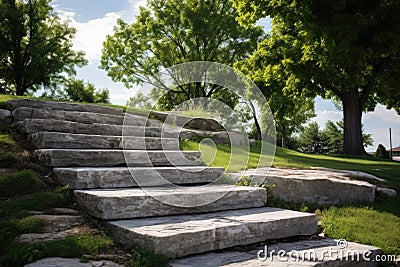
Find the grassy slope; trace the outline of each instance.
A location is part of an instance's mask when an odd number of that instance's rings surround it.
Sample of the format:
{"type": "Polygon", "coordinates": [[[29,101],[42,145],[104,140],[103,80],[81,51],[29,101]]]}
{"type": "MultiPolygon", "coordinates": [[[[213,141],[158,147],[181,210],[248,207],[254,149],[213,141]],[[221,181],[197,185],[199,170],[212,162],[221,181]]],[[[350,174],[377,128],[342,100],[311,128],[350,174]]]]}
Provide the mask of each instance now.
{"type": "MultiPolygon", "coordinates": [[[[348,170],[353,170],[366,172],[388,180],[388,186],[397,189],[400,193],[400,162],[385,160],[380,160],[370,157],[354,157],[339,155],[321,155],[305,154],[290,150],[277,147],[273,162],[273,166],[280,167],[302,168],[321,167],[348,170]]],[[[243,162],[247,160],[246,148],[237,148],[233,151],[236,156],[233,160],[233,165],[230,161],[230,154],[231,150],[228,145],[217,145],[216,157],[210,165],[228,168],[229,171],[238,171],[243,166],[243,162]]],[[[255,168],[260,157],[260,145],[254,145],[250,147],[249,158],[246,168],[255,168]]],[[[188,141],[181,141],[181,148],[184,150],[199,150],[199,143],[188,141]]],[[[269,156],[262,156],[261,161],[259,166],[266,166],[270,160],[269,156]]],[[[207,152],[212,151],[212,148],[202,147],[202,151],[207,152]]]]}
{"type": "MultiPolygon", "coordinates": [[[[319,207],[323,211],[317,211],[326,236],[333,238],[344,238],[349,241],[358,242],[376,246],[382,248],[385,254],[400,254],[400,197],[387,197],[379,196],[376,202],[343,207],[335,207],[325,208],[319,207]]],[[[394,188],[400,193],[400,162],[395,162],[387,160],[379,160],[368,157],[352,157],[340,155],[319,155],[305,154],[277,147],[275,157],[273,161],[273,166],[280,167],[302,168],[319,167],[361,171],[372,174],[387,180],[386,186],[394,188]]],[[[213,161],[208,164],[211,166],[219,166],[227,168],[231,171],[238,171],[247,159],[246,149],[242,148],[236,148],[234,152],[239,152],[234,160],[234,163],[229,165],[230,155],[230,147],[226,145],[217,145],[216,156],[213,161]],[[238,164],[242,161],[242,165],[238,164]]],[[[259,153],[260,149],[260,145],[254,145],[250,148],[249,159],[246,168],[255,168],[260,157],[259,153]]],[[[281,207],[296,209],[303,209],[307,203],[281,203],[277,201],[271,203],[282,205],[281,207]]],[[[191,141],[181,141],[181,148],[185,150],[199,150],[199,144],[191,141]]],[[[214,149],[210,147],[202,146],[201,151],[206,154],[214,149]]],[[[262,156],[260,166],[263,166],[270,158],[262,156]]]]}

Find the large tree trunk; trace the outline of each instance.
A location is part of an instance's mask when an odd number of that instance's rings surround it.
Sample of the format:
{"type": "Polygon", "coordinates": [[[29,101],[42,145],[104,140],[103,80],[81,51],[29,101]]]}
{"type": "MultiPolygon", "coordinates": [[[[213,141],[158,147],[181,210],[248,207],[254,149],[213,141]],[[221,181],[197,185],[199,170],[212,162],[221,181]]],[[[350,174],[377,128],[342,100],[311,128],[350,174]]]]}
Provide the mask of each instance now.
{"type": "Polygon", "coordinates": [[[357,88],[354,88],[344,93],[342,100],[343,104],[344,124],[344,145],[343,150],[344,154],[355,155],[366,155],[366,153],[363,145],[362,132],[362,122],[361,124],[362,116],[362,105],[361,105],[359,93],[357,88]]]}
{"type": "Polygon", "coordinates": [[[287,148],[287,143],[286,130],[285,126],[281,125],[280,125],[279,129],[281,136],[281,147],[283,148],[287,148]]]}

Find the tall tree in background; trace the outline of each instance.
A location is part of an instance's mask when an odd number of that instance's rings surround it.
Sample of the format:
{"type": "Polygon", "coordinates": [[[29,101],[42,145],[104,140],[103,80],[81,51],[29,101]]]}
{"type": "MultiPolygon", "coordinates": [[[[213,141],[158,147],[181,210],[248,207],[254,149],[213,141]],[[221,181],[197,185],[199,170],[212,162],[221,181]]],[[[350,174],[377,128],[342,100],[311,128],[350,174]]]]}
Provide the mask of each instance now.
{"type": "Polygon", "coordinates": [[[110,103],[109,91],[106,89],[97,90],[95,86],[91,83],[86,83],[82,80],[72,79],[66,83],[64,90],[66,95],[66,100],[78,102],[95,103],[110,103]]]}
{"type": "MultiPolygon", "coordinates": [[[[343,151],[344,121],[342,120],[336,122],[336,123],[329,120],[328,120],[323,131],[323,132],[329,139],[329,151],[327,152],[334,154],[339,154],[343,153],[343,151]]],[[[363,145],[364,147],[373,146],[373,143],[372,134],[368,134],[364,132],[363,125],[362,127],[362,133],[363,145]]]]}
{"type": "Polygon", "coordinates": [[[319,130],[319,126],[316,122],[312,122],[305,126],[302,132],[300,133],[298,141],[299,145],[299,150],[304,153],[323,154],[329,152],[329,139],[324,132],[319,130]]]}
{"type": "Polygon", "coordinates": [[[293,89],[289,90],[286,82],[291,73],[287,72],[285,61],[288,56],[286,52],[290,51],[291,43],[286,39],[278,40],[270,35],[262,41],[257,51],[247,60],[235,64],[238,69],[247,74],[247,76],[255,82],[258,86],[267,100],[273,114],[276,126],[276,132],[280,140],[278,144],[280,143],[282,147],[286,148],[289,137],[301,128],[303,124],[307,122],[310,118],[315,117],[314,97],[306,92],[300,93],[293,89]],[[259,66],[264,66],[265,61],[269,62],[272,65],[264,68],[259,66]]]}
{"type": "Polygon", "coordinates": [[[75,74],[75,67],[85,65],[84,53],[73,51],[71,41],[75,34],[75,29],[69,27],[66,22],[61,22],[59,18],[50,5],[50,0],[0,0],[0,93],[4,93],[18,95],[23,95],[29,91],[29,93],[35,92],[40,86],[50,86],[62,80],[65,74],[75,74]]]}
{"type": "MultiPolygon", "coordinates": [[[[130,25],[120,19],[113,35],[107,37],[104,47],[101,62],[101,68],[105,69],[110,77],[115,81],[123,82],[128,88],[135,84],[151,83],[151,78],[161,70],[181,63],[196,61],[212,61],[232,66],[234,62],[248,58],[256,48],[258,40],[263,33],[262,27],[252,25],[242,26],[236,21],[237,13],[230,0],[148,0],[146,8],[141,7],[140,12],[134,23],[130,25]]],[[[198,97],[214,97],[223,101],[233,96],[222,93],[225,89],[217,85],[212,85],[201,83],[193,83],[174,88],[168,93],[178,95],[167,97],[169,101],[173,101],[172,105],[176,105],[185,100],[198,97]]],[[[168,103],[168,108],[172,103],[168,103]]]]}
{"type": "MultiPolygon", "coordinates": [[[[362,111],[372,111],[377,103],[382,103],[389,108],[394,107],[400,113],[400,44],[400,1],[394,0],[381,1],[377,0],[352,0],[344,1],[314,0],[297,1],[289,0],[239,0],[235,2],[244,23],[251,22],[263,17],[270,16],[273,22],[271,40],[278,44],[283,40],[290,43],[290,46],[276,46],[276,51],[269,51],[270,45],[261,44],[258,49],[260,55],[278,52],[286,56],[279,64],[284,64],[283,74],[290,73],[287,77],[285,90],[295,90],[329,98],[336,97],[342,102],[344,118],[344,133],[343,152],[347,154],[365,154],[362,136],[362,111]]],[[[267,56],[266,60],[260,60],[260,67],[264,69],[274,69],[277,63],[269,61],[267,56]]]]}

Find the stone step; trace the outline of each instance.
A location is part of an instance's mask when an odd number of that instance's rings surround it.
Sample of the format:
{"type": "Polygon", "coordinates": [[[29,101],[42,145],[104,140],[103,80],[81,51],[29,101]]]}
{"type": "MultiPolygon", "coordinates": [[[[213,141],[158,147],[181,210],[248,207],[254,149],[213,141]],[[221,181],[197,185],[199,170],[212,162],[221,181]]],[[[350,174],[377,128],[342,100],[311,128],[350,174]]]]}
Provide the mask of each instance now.
{"type": "Polygon", "coordinates": [[[12,112],[14,119],[18,121],[22,121],[26,119],[45,119],[62,120],[82,123],[87,124],[97,123],[102,124],[126,125],[137,126],[144,126],[147,124],[148,120],[144,117],[134,115],[122,116],[105,114],[88,112],[69,111],[59,110],[40,109],[34,108],[21,107],[16,109],[12,112]]]}
{"type": "Polygon", "coordinates": [[[47,131],[52,132],[72,133],[79,134],[105,135],[114,136],[121,136],[123,132],[125,136],[139,136],[158,137],[162,136],[167,138],[178,136],[172,131],[166,130],[162,132],[162,128],[158,127],[129,126],[96,123],[88,124],[61,120],[43,119],[26,119],[26,120],[17,122],[16,125],[17,129],[22,133],[26,134],[30,134],[47,131]]]}
{"type": "Polygon", "coordinates": [[[116,189],[104,190],[106,189],[78,190],[74,190],[74,198],[79,205],[86,209],[89,214],[97,218],[108,220],[138,218],[145,217],[200,213],[215,211],[247,208],[260,207],[265,205],[267,200],[267,194],[265,188],[246,187],[227,185],[209,185],[205,186],[185,187],[149,187],[144,189],[138,188],[116,189]]]}
{"type": "Polygon", "coordinates": [[[87,112],[107,114],[114,115],[123,116],[124,114],[123,109],[119,108],[98,105],[88,104],[81,104],[61,102],[47,101],[43,100],[23,99],[18,99],[14,100],[11,100],[7,102],[8,107],[10,110],[14,110],[18,108],[24,107],[41,109],[70,111],[87,112]]]}
{"type": "Polygon", "coordinates": [[[167,185],[171,183],[180,185],[189,184],[200,184],[213,182],[224,177],[224,168],[218,168],[204,167],[139,167],[129,168],[125,167],[91,168],[54,168],[53,172],[56,178],[64,185],[68,185],[70,189],[82,189],[107,188],[138,187],[137,180],[141,186],[158,186],[167,185]]]}
{"type": "MultiPolygon", "coordinates": [[[[315,234],[317,226],[317,217],[312,214],[267,207],[225,211],[202,214],[197,214],[138,219],[114,221],[109,222],[112,235],[122,244],[128,246],[139,246],[146,247],[172,258],[242,245],[295,236],[310,236],[315,234]]],[[[200,264],[191,266],[209,266],[200,264]]]]}
{"type": "Polygon", "coordinates": [[[53,148],[60,148],[65,149],[70,148],[93,149],[113,149],[150,150],[179,150],[179,139],[167,138],[141,137],[129,137],[98,135],[77,134],[50,132],[39,132],[28,136],[28,140],[36,149],[53,148]]]}
{"type": "Polygon", "coordinates": [[[140,167],[153,166],[199,166],[203,165],[201,158],[201,153],[197,151],[163,151],[155,150],[151,151],[141,150],[129,150],[79,149],[40,149],[35,152],[40,163],[45,166],[52,167],[78,167],[76,166],[93,167],[123,166],[127,165],[131,167],[136,166],[140,167]]]}
{"type": "Polygon", "coordinates": [[[305,266],[325,267],[355,266],[360,267],[379,266],[379,262],[375,261],[376,256],[382,254],[382,251],[378,248],[351,242],[346,242],[347,246],[343,248],[337,246],[340,240],[324,239],[317,240],[305,240],[288,243],[277,243],[265,246],[260,246],[255,249],[244,251],[234,251],[216,252],[187,257],[171,261],[169,266],[176,267],[216,267],[223,266],[236,267],[247,266],[252,267],[261,266],[282,267],[305,266]]]}

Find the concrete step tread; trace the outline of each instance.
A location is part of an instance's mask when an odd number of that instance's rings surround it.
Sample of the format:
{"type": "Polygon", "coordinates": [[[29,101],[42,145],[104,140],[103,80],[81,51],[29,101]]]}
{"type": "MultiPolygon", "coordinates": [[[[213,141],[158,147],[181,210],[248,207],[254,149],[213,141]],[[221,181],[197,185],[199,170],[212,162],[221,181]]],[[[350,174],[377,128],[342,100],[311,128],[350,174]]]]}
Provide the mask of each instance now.
{"type": "Polygon", "coordinates": [[[232,267],[247,266],[252,267],[267,266],[276,267],[309,266],[357,266],[361,267],[366,266],[376,266],[378,262],[372,262],[376,256],[382,253],[379,248],[374,247],[351,242],[347,242],[347,247],[342,249],[337,246],[339,240],[327,239],[319,239],[317,240],[308,240],[286,243],[277,243],[265,246],[259,246],[258,248],[246,251],[228,251],[216,252],[182,258],[170,262],[170,266],[175,267],[199,267],[197,266],[207,267],[228,266],[232,267]],[[363,253],[368,253],[368,251],[372,252],[367,257],[372,260],[369,262],[363,259],[363,253]],[[355,251],[359,253],[359,260],[357,257],[351,258],[355,251]],[[331,259],[328,252],[333,251],[331,259]],[[278,256],[279,250],[284,252],[278,256]],[[284,255],[285,251],[288,254],[284,255]]]}
{"type": "Polygon", "coordinates": [[[39,149],[35,151],[39,161],[45,166],[54,167],[75,167],[79,166],[94,167],[121,166],[123,165],[143,167],[148,166],[202,166],[201,155],[200,151],[181,151],[173,150],[169,151],[157,150],[139,150],[93,149],[39,149]]]}
{"type": "Polygon", "coordinates": [[[14,99],[16,100],[11,100],[7,102],[8,108],[12,110],[22,107],[37,108],[53,110],[76,111],[85,112],[100,113],[105,114],[118,115],[122,116],[124,114],[122,108],[111,107],[98,105],[89,104],[85,104],[71,103],[50,101],[29,99],[14,99]]]}
{"type": "Polygon", "coordinates": [[[158,186],[167,185],[171,183],[180,185],[189,184],[195,184],[210,183],[225,177],[223,168],[198,166],[181,166],[179,167],[134,167],[130,168],[124,167],[81,167],[59,168],[54,168],[53,172],[56,178],[64,185],[68,185],[70,189],[112,188],[131,187],[137,187],[139,182],[140,186],[158,186]]]}
{"type": "Polygon", "coordinates": [[[159,187],[137,188],[109,189],[74,190],[74,197],[77,203],[83,207],[93,216],[99,218],[108,220],[117,219],[124,219],[171,215],[200,213],[223,210],[260,207],[265,205],[267,200],[267,194],[265,188],[253,187],[244,187],[228,185],[208,185],[206,186],[180,187],[159,187]]]}
{"type": "Polygon", "coordinates": [[[179,150],[179,143],[178,139],[171,138],[151,137],[141,137],[105,135],[81,134],[50,132],[40,132],[28,135],[28,140],[36,149],[58,149],[104,149],[124,149],[141,150],[145,149],[152,150],[158,149],[159,150],[179,150]]]}
{"type": "Polygon", "coordinates": [[[162,253],[170,257],[178,257],[241,245],[245,245],[274,239],[285,238],[291,236],[309,236],[314,234],[317,226],[317,217],[313,214],[267,207],[262,208],[253,208],[215,212],[210,213],[172,216],[153,218],[113,221],[109,222],[112,232],[120,242],[126,245],[140,245],[149,247],[157,252],[162,253]]]}

